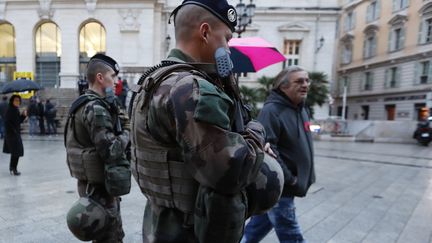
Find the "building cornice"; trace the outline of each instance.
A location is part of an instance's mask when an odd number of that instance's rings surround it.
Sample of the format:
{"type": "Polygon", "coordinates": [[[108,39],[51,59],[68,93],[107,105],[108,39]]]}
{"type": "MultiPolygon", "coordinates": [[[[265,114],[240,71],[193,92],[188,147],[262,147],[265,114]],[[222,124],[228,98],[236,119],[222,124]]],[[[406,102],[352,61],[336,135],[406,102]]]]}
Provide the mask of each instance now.
{"type": "Polygon", "coordinates": [[[345,68],[339,68],[337,72],[338,72],[339,75],[344,75],[355,72],[362,71],[370,69],[374,69],[382,67],[390,66],[412,61],[417,61],[423,59],[432,58],[432,51],[427,51],[429,52],[424,52],[406,56],[404,56],[392,59],[388,59],[383,61],[373,63],[363,64],[358,66],[345,68]]]}
{"type": "MultiPolygon", "coordinates": [[[[377,97],[382,98],[383,95],[400,95],[402,94],[406,96],[406,95],[410,95],[410,93],[416,93],[420,92],[424,93],[427,90],[432,90],[432,84],[425,84],[421,85],[418,85],[407,88],[408,87],[400,88],[396,88],[388,89],[377,91],[372,91],[361,93],[349,94],[348,92],[347,97],[348,98],[368,98],[377,97]]],[[[337,96],[340,97],[342,96],[337,96]]]]}

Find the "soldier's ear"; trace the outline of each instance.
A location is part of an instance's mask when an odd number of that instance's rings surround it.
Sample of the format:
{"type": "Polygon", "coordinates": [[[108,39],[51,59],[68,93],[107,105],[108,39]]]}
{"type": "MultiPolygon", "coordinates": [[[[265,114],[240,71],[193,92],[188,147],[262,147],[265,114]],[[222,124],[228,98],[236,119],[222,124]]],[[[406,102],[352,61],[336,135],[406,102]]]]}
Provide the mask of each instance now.
{"type": "Polygon", "coordinates": [[[203,41],[203,42],[207,43],[209,42],[208,38],[210,30],[210,27],[208,23],[202,23],[200,26],[199,31],[200,37],[203,41]]]}
{"type": "Polygon", "coordinates": [[[103,77],[102,73],[97,73],[95,77],[95,82],[101,84],[103,84],[104,77],[103,77]]]}

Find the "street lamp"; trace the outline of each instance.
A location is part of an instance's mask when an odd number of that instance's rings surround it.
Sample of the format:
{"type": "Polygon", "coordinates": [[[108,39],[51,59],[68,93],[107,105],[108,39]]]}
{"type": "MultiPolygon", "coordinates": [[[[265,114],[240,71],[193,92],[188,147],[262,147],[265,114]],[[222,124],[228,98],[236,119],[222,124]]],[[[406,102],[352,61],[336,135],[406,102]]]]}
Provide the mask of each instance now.
{"type": "Polygon", "coordinates": [[[321,37],[319,40],[318,47],[317,45],[316,54],[323,46],[325,41],[324,37],[321,37]]]}
{"type": "Polygon", "coordinates": [[[246,5],[240,0],[240,2],[236,5],[236,9],[238,17],[238,22],[235,31],[238,35],[238,38],[241,38],[241,33],[243,33],[246,29],[247,25],[251,24],[252,22],[252,18],[253,16],[254,18],[256,5],[254,3],[253,5],[253,0],[250,0],[250,3],[246,5]]]}

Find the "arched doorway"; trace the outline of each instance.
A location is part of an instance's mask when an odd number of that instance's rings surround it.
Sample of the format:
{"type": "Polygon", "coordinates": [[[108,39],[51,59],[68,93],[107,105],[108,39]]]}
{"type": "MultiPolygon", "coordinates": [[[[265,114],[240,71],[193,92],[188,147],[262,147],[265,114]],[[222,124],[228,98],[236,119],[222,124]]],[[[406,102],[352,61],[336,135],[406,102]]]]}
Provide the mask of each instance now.
{"type": "Polygon", "coordinates": [[[56,24],[52,22],[45,22],[38,27],[36,31],[35,37],[36,49],[36,72],[35,79],[44,87],[58,87],[59,85],[60,62],[61,54],[61,35],[60,30],[56,24]]]}
{"type": "Polygon", "coordinates": [[[106,32],[104,27],[98,22],[94,21],[90,21],[83,25],[80,30],[79,40],[80,44],[80,56],[79,60],[80,64],[80,74],[83,79],[86,71],[87,64],[90,58],[97,53],[106,53],[106,32]]]}
{"type": "Polygon", "coordinates": [[[5,82],[13,80],[13,75],[16,70],[16,62],[15,39],[15,34],[14,27],[8,23],[4,22],[0,24],[0,82],[5,82]]]}

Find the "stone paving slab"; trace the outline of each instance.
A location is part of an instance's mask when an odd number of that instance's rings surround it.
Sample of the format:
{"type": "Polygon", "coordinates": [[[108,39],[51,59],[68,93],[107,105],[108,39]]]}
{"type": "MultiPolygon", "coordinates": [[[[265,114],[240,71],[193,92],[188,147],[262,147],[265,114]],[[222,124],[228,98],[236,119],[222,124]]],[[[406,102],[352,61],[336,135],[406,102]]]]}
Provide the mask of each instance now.
{"type": "MultiPolygon", "coordinates": [[[[296,198],[297,213],[300,224],[309,243],[329,242],[333,243],[360,242],[373,242],[424,243],[431,242],[432,228],[432,166],[432,149],[413,144],[401,144],[329,142],[315,141],[317,182],[310,189],[306,198],[296,198]]],[[[39,243],[78,242],[68,230],[65,221],[65,215],[69,207],[77,199],[76,181],[70,177],[65,161],[65,151],[61,137],[24,137],[25,156],[21,158],[18,166],[23,175],[16,177],[8,174],[9,156],[0,153],[0,242],[14,242],[21,243],[32,242],[39,243]]],[[[122,199],[122,215],[126,236],[123,242],[130,243],[141,242],[141,228],[143,212],[146,201],[134,181],[131,193],[122,199]]],[[[273,230],[262,242],[267,243],[279,242],[275,234],[273,230]]]]}

